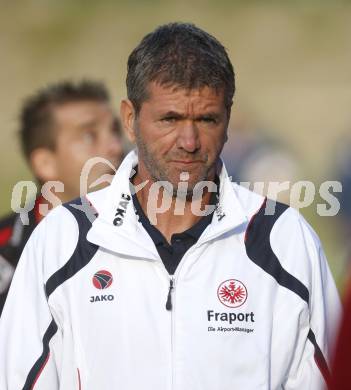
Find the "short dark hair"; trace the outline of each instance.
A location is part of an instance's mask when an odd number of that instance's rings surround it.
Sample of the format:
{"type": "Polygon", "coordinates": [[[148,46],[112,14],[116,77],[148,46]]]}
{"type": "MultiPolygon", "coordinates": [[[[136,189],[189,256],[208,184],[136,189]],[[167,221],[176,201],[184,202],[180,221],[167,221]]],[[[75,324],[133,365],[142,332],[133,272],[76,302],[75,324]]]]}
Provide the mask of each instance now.
{"type": "Polygon", "coordinates": [[[205,86],[218,90],[223,89],[225,94],[225,103],[229,114],[235,90],[235,79],[233,67],[224,47],[216,38],[192,24],[186,23],[170,23],[159,27],[151,33],[147,34],[129,56],[127,77],[126,81],[128,98],[132,103],[138,115],[142,104],[148,97],[147,85],[151,82],[157,82],[163,85],[177,85],[186,89],[201,88],[205,86]]]}
{"type": "Polygon", "coordinates": [[[86,80],[75,82],[65,80],[57,83],[51,84],[25,99],[20,114],[20,121],[19,134],[23,153],[28,160],[34,149],[42,147],[54,150],[56,143],[56,138],[53,129],[53,122],[52,109],[57,106],[72,102],[85,101],[94,101],[104,103],[110,103],[110,96],[104,84],[98,81],[86,80]]]}

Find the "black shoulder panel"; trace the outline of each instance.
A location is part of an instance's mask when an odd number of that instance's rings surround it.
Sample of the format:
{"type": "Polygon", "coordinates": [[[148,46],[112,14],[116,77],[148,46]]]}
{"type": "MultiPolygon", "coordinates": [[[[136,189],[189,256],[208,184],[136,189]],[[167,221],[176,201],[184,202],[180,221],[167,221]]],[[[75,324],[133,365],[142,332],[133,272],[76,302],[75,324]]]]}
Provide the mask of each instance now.
{"type": "Polygon", "coordinates": [[[64,266],[57,271],[50,277],[46,283],[45,289],[47,297],[49,297],[57,287],[73,276],[85,266],[87,265],[95,254],[98,248],[98,246],[87,241],[86,236],[92,224],[91,220],[96,217],[96,214],[89,203],[81,204],[81,197],[75,200],[63,205],[65,207],[72,213],[78,223],[79,231],[79,235],[77,245],[71,257],[64,266]]]}
{"type": "MultiPolygon", "coordinates": [[[[274,202],[266,199],[258,212],[251,219],[245,235],[245,244],[248,257],[258,266],[273,277],[278,284],[290,290],[296,294],[309,305],[309,292],[306,286],[282,267],[279,260],[273,251],[270,242],[270,233],[275,223],[284,212],[288,209],[287,205],[278,202],[274,202]]],[[[307,337],[314,347],[314,356],[316,363],[320,370],[327,384],[328,383],[329,371],[327,363],[320,348],[317,343],[313,331],[310,329],[307,337]]],[[[289,240],[289,236],[283,239],[289,240]]]]}
{"type": "MultiPolygon", "coordinates": [[[[96,218],[96,213],[89,202],[85,199],[79,198],[64,205],[73,215],[78,223],[79,231],[79,235],[77,245],[71,257],[66,264],[51,276],[46,283],[45,291],[48,298],[55,289],[66,281],[88,264],[99,247],[87,241],[86,236],[92,224],[93,219],[96,218]]],[[[32,390],[41,374],[50,356],[49,343],[59,328],[53,318],[45,333],[42,340],[43,348],[41,356],[36,361],[28,373],[24,386],[21,390],[32,390]]]]}
{"type": "Polygon", "coordinates": [[[32,367],[26,379],[26,381],[22,390],[32,390],[46,364],[50,356],[49,343],[51,339],[56,333],[58,328],[54,320],[52,320],[43,337],[42,344],[43,342],[43,351],[41,355],[32,367]]]}
{"type": "MultiPolygon", "coordinates": [[[[275,223],[284,212],[288,209],[287,205],[277,202],[266,200],[263,204],[258,212],[254,215],[249,224],[246,232],[245,241],[246,251],[248,256],[252,261],[275,279],[277,283],[289,289],[298,295],[309,305],[309,291],[299,280],[285,270],[281,265],[279,260],[273,251],[270,242],[270,233],[275,223]]],[[[289,236],[284,239],[289,240],[289,236]]]]}

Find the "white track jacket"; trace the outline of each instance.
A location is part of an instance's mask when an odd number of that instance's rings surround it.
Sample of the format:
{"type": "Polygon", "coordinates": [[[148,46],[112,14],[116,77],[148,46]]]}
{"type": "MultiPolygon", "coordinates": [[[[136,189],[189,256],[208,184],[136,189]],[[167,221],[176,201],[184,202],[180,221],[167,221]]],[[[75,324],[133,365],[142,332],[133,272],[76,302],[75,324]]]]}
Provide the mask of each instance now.
{"type": "Polygon", "coordinates": [[[334,336],[340,309],[338,295],[318,238],[297,211],[282,204],[274,204],[230,181],[223,166],[220,176],[219,200],[211,223],[203,233],[197,243],[185,253],[172,279],[168,274],[151,239],[139,221],[133,206],[129,181],[131,170],[137,163],[137,153],[131,152],[125,159],[109,187],[89,195],[89,200],[98,215],[94,222],[91,208],[79,206],[80,201],[57,207],[36,228],[25,248],[16,271],[0,324],[0,390],[279,390],[314,390],[322,388],[328,374],[329,346],[334,336]],[[171,303],[166,309],[167,298],[171,303]]]}

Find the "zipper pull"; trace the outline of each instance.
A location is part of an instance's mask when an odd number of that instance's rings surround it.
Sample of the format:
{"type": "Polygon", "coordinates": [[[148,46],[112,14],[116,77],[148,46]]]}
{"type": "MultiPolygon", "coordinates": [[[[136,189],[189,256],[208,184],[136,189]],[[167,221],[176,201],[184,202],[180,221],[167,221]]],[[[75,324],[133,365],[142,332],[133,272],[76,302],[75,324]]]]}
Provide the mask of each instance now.
{"type": "Polygon", "coordinates": [[[172,304],[171,293],[174,287],[173,277],[172,279],[171,277],[170,282],[169,289],[167,299],[166,306],[166,310],[171,311],[172,309],[172,304]]]}

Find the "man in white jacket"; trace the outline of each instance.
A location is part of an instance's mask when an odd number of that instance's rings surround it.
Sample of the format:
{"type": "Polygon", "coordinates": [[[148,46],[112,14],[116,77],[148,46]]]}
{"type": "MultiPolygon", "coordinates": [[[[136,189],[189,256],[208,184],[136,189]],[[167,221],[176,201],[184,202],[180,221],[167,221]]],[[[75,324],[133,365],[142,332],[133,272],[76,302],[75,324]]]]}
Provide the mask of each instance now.
{"type": "Polygon", "coordinates": [[[127,82],[128,98],[121,103],[121,114],[125,130],[138,147],[125,158],[110,187],[89,195],[89,202],[85,199],[58,207],[39,224],[26,246],[15,275],[0,325],[0,390],[142,389],[147,390],[320,389],[328,376],[329,346],[339,314],[339,298],[318,238],[298,212],[282,204],[271,202],[231,182],[219,157],[227,136],[227,129],[235,87],[233,69],[224,47],[212,36],[193,25],[175,23],[160,27],[145,37],[129,56],[127,82]]]}

